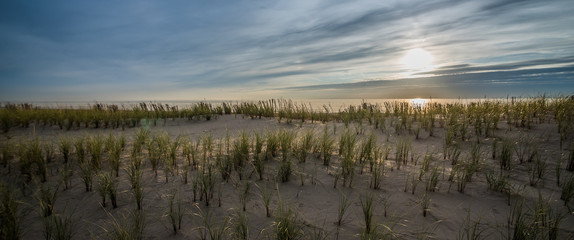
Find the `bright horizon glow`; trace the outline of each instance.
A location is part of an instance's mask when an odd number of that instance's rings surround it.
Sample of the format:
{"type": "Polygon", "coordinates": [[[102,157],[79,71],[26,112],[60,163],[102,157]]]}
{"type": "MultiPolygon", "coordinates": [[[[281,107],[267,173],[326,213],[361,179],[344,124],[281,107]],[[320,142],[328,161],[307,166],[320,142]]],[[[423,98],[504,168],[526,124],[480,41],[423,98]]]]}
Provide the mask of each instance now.
{"type": "Polygon", "coordinates": [[[411,98],[410,103],[415,107],[417,107],[424,108],[426,103],[428,102],[428,99],[416,98],[412,99],[411,98]]]}
{"type": "Polygon", "coordinates": [[[407,69],[416,71],[429,70],[433,68],[433,62],[434,58],[431,53],[421,48],[417,48],[407,51],[406,55],[399,62],[407,68],[407,69]]]}

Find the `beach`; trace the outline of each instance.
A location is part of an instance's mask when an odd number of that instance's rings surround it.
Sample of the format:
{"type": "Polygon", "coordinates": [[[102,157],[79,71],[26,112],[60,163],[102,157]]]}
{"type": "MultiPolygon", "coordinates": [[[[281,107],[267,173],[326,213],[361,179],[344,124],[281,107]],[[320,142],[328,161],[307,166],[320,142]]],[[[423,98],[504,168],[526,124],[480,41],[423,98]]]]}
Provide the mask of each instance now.
{"type": "Polygon", "coordinates": [[[347,109],[332,111],[339,117],[330,119],[312,118],[309,111],[301,117],[258,116],[245,113],[215,114],[209,118],[171,117],[139,120],[134,126],[114,127],[73,125],[68,131],[57,126],[33,120],[28,127],[14,126],[3,134],[0,146],[10,152],[2,157],[7,166],[0,168],[3,186],[11,186],[14,198],[18,199],[22,239],[39,239],[44,237],[47,219],[43,197],[46,189],[54,198],[51,215],[70,220],[74,239],[116,238],[121,229],[138,229],[134,223],[142,219],[139,235],[145,239],[240,239],[389,239],[518,239],[569,239],[574,237],[574,218],[570,207],[562,198],[565,186],[574,174],[566,169],[572,153],[569,139],[562,136],[552,108],[537,110],[527,121],[521,118],[516,121],[505,111],[484,115],[495,120],[476,119],[473,108],[466,105],[458,112],[444,105],[434,114],[427,109],[397,104],[397,114],[358,104],[354,111],[347,109]],[[26,175],[21,164],[34,142],[41,146],[45,180],[32,163],[32,171],[26,175]],[[93,189],[86,191],[83,165],[92,164],[93,189]],[[112,164],[114,140],[119,148],[119,172],[112,164]],[[82,140],[86,147],[84,159],[79,159],[75,144],[82,140]],[[112,179],[103,191],[106,207],[98,189],[106,175],[112,179]],[[67,138],[72,147],[66,161],[61,145],[67,138]],[[93,154],[88,145],[101,140],[101,149],[93,154]],[[141,174],[139,185],[134,187],[133,173],[141,174]],[[141,211],[136,201],[136,187],[141,193],[141,211]],[[112,205],[111,192],[118,202],[112,205]]]}

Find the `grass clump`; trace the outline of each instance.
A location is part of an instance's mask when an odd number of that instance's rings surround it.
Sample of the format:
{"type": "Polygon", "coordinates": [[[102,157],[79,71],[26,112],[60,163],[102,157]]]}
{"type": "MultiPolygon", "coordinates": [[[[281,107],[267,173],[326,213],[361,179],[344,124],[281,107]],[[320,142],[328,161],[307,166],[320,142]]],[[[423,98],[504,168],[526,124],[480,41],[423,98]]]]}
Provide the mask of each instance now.
{"type": "Polygon", "coordinates": [[[286,240],[301,239],[303,236],[303,232],[296,213],[290,207],[286,207],[281,201],[278,206],[275,219],[273,223],[273,228],[275,239],[280,240],[286,240]]]}
{"type": "Polygon", "coordinates": [[[500,169],[506,170],[510,170],[511,168],[512,153],[514,148],[514,146],[511,140],[509,139],[504,139],[502,143],[502,145],[500,155],[500,169]]]}
{"type": "Polygon", "coordinates": [[[125,148],[125,138],[126,137],[122,136],[118,138],[111,135],[110,135],[107,141],[109,154],[109,159],[110,165],[112,169],[115,173],[115,176],[118,177],[119,175],[121,155],[123,151],[125,148]]]}
{"type": "Polygon", "coordinates": [[[245,211],[246,211],[247,204],[249,200],[250,196],[252,183],[248,180],[243,180],[242,183],[238,184],[238,187],[237,185],[239,199],[242,206],[242,210],[245,211]]]}
{"type": "Polygon", "coordinates": [[[498,174],[495,173],[495,171],[490,171],[486,173],[485,174],[485,175],[489,189],[499,192],[508,192],[510,189],[510,184],[508,178],[508,174],[501,172],[498,174]]]}
{"type": "Polygon", "coordinates": [[[260,192],[260,195],[264,203],[264,204],[266,211],[266,215],[267,217],[271,217],[270,208],[270,203],[273,196],[273,192],[270,188],[266,186],[256,185],[260,192]]]}
{"type": "Polygon", "coordinates": [[[259,176],[259,180],[263,180],[265,171],[265,162],[266,162],[263,151],[264,141],[265,139],[262,137],[260,133],[255,133],[255,137],[253,147],[253,151],[254,159],[253,163],[255,170],[259,176]]]}
{"type": "Polygon", "coordinates": [[[132,193],[136,202],[137,207],[138,211],[142,209],[143,195],[143,185],[142,180],[143,172],[141,168],[136,165],[138,164],[130,164],[128,168],[126,170],[131,187],[132,193]]]}
{"type": "Polygon", "coordinates": [[[326,126],[321,137],[319,145],[320,151],[324,166],[329,166],[331,160],[331,156],[333,149],[333,148],[335,142],[334,138],[331,137],[328,132],[328,127],[326,126]]]}
{"type": "Polygon", "coordinates": [[[294,152],[299,163],[305,163],[307,159],[307,157],[313,146],[314,136],[314,132],[313,130],[310,130],[306,131],[297,144],[294,152]]]}
{"type": "Polygon", "coordinates": [[[127,239],[134,240],[144,240],[144,232],[146,224],[146,219],[145,214],[141,211],[130,211],[125,214],[121,214],[122,218],[118,220],[110,214],[111,219],[108,227],[102,227],[108,239],[115,240],[123,240],[127,239]]]}
{"type": "Polygon", "coordinates": [[[201,192],[201,196],[205,201],[205,205],[208,206],[210,205],[210,200],[213,199],[215,188],[215,175],[213,172],[213,167],[210,163],[207,168],[202,171],[199,175],[199,181],[201,192]]]}
{"type": "Polygon", "coordinates": [[[22,223],[23,217],[21,212],[21,208],[22,202],[18,198],[16,194],[11,186],[0,182],[0,234],[0,238],[9,240],[14,239],[20,239],[22,235],[22,223]]]}
{"type": "Polygon", "coordinates": [[[410,139],[406,138],[400,138],[397,144],[395,155],[395,159],[397,170],[400,170],[401,165],[405,165],[407,162],[409,154],[412,150],[412,145],[410,139]]]}
{"type": "Polygon", "coordinates": [[[222,221],[216,222],[214,215],[210,213],[209,208],[204,211],[196,204],[197,212],[193,214],[199,217],[204,226],[196,228],[199,230],[201,239],[220,240],[227,239],[227,234],[230,229],[229,225],[230,221],[229,217],[225,217],[222,221]]]}
{"type": "Polygon", "coordinates": [[[360,202],[363,215],[363,218],[365,226],[362,232],[367,233],[368,236],[372,231],[373,229],[372,227],[374,210],[373,201],[374,198],[372,193],[368,191],[363,194],[361,194],[360,198],[360,202]]]}
{"type": "Polygon", "coordinates": [[[170,224],[171,224],[174,234],[177,234],[179,230],[181,230],[182,223],[185,211],[184,207],[182,203],[181,195],[180,195],[178,190],[174,190],[167,196],[168,200],[168,203],[167,210],[164,216],[164,217],[168,218],[170,224]]]}
{"type": "Polygon", "coordinates": [[[104,207],[106,206],[106,196],[108,196],[111,202],[114,209],[117,208],[117,190],[118,184],[117,179],[111,174],[113,173],[101,173],[98,177],[98,185],[96,189],[96,190],[101,197],[102,198],[102,202],[101,202],[104,207]]]}
{"type": "Polygon", "coordinates": [[[54,210],[54,206],[57,199],[58,190],[58,186],[54,189],[47,187],[43,184],[40,184],[40,187],[36,197],[40,206],[42,212],[42,216],[45,217],[51,216],[54,210]]]}
{"type": "Polygon", "coordinates": [[[570,171],[570,172],[574,171],[574,144],[573,144],[570,149],[569,152],[566,170],[570,171]]]}
{"type": "Polygon", "coordinates": [[[96,136],[90,136],[86,141],[88,152],[91,158],[90,159],[92,167],[99,170],[102,168],[102,156],[104,148],[104,141],[102,137],[98,135],[94,135],[96,136]]]}
{"type": "Polygon", "coordinates": [[[68,163],[69,162],[72,150],[72,143],[70,139],[65,137],[61,137],[63,138],[60,138],[59,147],[60,153],[61,153],[63,157],[64,163],[68,163]]]}
{"type": "Polygon", "coordinates": [[[570,210],[570,206],[569,205],[570,201],[574,198],[574,177],[570,177],[568,180],[563,183],[562,182],[561,193],[560,199],[564,201],[564,205],[568,207],[569,211],[570,210]]]}
{"type": "Polygon", "coordinates": [[[345,214],[350,206],[351,205],[350,198],[346,195],[343,192],[339,191],[339,196],[338,211],[338,215],[336,223],[339,228],[342,224],[344,219],[345,214]]]}
{"type": "Polygon", "coordinates": [[[481,226],[481,220],[480,218],[476,220],[473,221],[471,218],[471,214],[470,210],[469,210],[465,219],[463,223],[462,227],[459,228],[459,232],[457,238],[459,240],[473,240],[484,239],[484,233],[486,229],[485,228],[481,226]]]}
{"type": "Polygon", "coordinates": [[[247,216],[245,212],[237,211],[235,215],[234,215],[232,219],[233,225],[233,238],[239,240],[245,240],[249,239],[249,222],[247,216]]]}
{"type": "Polygon", "coordinates": [[[375,148],[374,152],[373,163],[370,168],[371,170],[370,169],[371,174],[370,187],[376,190],[381,188],[382,181],[384,177],[385,173],[385,164],[384,160],[381,159],[381,151],[379,148],[375,148]]]}
{"type": "Polygon", "coordinates": [[[340,149],[339,151],[342,156],[341,163],[341,175],[343,178],[343,186],[346,186],[349,182],[348,186],[351,186],[354,174],[356,149],[355,147],[356,143],[356,139],[354,134],[347,130],[341,136],[340,145],[340,149]]]}
{"type": "Polygon", "coordinates": [[[84,138],[80,137],[81,138],[77,138],[73,143],[75,151],[76,159],[79,164],[83,163],[85,159],[86,153],[85,142],[84,138]]]}
{"type": "Polygon", "coordinates": [[[54,214],[48,217],[45,217],[42,219],[44,227],[44,237],[49,240],[68,240],[72,239],[76,232],[77,228],[77,223],[69,216],[65,216],[58,214],[54,214]]]}
{"type": "MultiPolygon", "coordinates": [[[[242,131],[239,138],[234,141],[233,144],[232,154],[233,156],[233,163],[234,169],[238,172],[240,180],[243,178],[243,169],[249,161],[249,135],[244,131],[242,131]]],[[[230,174],[227,171],[226,174],[230,174]]],[[[226,177],[223,178],[226,179],[226,177]]]]}
{"type": "Polygon", "coordinates": [[[96,172],[93,168],[90,163],[86,162],[84,162],[79,164],[80,170],[80,175],[85,187],[86,192],[89,192],[93,190],[93,182],[94,176],[96,172]]]}

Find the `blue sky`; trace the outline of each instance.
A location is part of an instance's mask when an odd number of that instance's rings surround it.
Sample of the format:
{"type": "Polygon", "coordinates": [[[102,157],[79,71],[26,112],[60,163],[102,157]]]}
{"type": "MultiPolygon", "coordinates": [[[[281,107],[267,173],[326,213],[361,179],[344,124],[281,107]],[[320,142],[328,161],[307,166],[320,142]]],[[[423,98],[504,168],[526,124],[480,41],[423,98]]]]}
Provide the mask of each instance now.
{"type": "Polygon", "coordinates": [[[270,1],[259,0],[215,1],[152,1],[148,0],[92,1],[69,0],[65,1],[0,1],[0,101],[183,100],[208,99],[327,98],[498,97],[509,95],[534,96],[542,94],[574,94],[574,4],[570,1],[336,1],[332,0],[270,1]],[[402,61],[412,48],[422,50],[432,56],[432,61],[416,69],[402,61]]]}

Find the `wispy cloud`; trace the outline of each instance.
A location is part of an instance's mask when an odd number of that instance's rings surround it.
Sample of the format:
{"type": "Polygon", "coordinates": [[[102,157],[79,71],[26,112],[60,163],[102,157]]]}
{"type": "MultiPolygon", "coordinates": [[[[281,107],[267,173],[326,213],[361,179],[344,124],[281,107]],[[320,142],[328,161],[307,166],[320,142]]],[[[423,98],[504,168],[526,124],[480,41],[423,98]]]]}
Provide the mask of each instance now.
{"type": "MultiPolygon", "coordinates": [[[[114,99],[146,97],[163,98],[225,98],[231,94],[246,94],[245,98],[276,94],[283,97],[324,97],[360,96],[361,92],[349,92],[360,86],[394,88],[393,96],[408,95],[431,88],[442,94],[446,92],[469,92],[484,96],[487,90],[497,94],[507,94],[504,89],[470,87],[468,82],[491,83],[512,85],[522,93],[535,93],[545,86],[551,90],[574,91],[574,84],[568,81],[568,67],[574,60],[574,14],[574,5],[568,0],[546,2],[534,1],[456,1],[452,0],[432,1],[290,1],[286,2],[264,1],[202,2],[178,1],[106,1],[80,2],[68,0],[59,2],[31,3],[19,1],[1,1],[0,9],[0,101],[54,98],[63,95],[96,99],[106,93],[106,98],[113,98],[111,92],[119,92],[114,99]],[[414,48],[424,48],[434,56],[435,70],[410,73],[399,61],[406,51],[414,48]]],[[[391,92],[368,90],[372,96],[383,97],[391,92]]]]}
{"type": "Polygon", "coordinates": [[[278,90],[305,92],[317,92],[326,91],[337,92],[339,98],[379,98],[383,96],[388,96],[406,98],[422,97],[449,98],[462,96],[469,97],[481,97],[486,95],[492,97],[509,94],[520,96],[532,96],[545,93],[570,94],[571,85],[574,80],[574,64],[568,66],[558,67],[500,71],[492,71],[476,73],[465,73],[424,77],[389,80],[373,80],[350,83],[315,85],[282,88],[278,90]],[[425,88],[433,91],[424,92],[425,88]]]}

